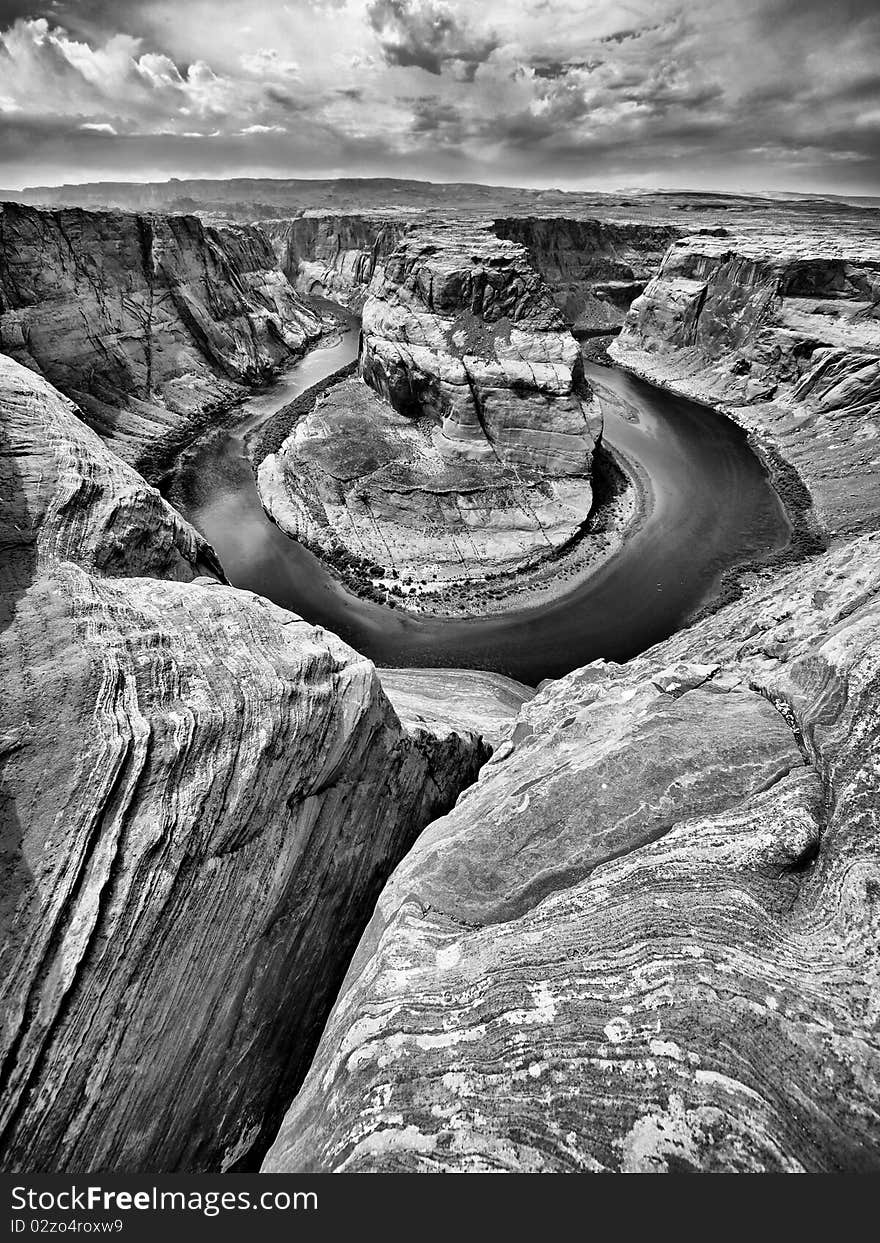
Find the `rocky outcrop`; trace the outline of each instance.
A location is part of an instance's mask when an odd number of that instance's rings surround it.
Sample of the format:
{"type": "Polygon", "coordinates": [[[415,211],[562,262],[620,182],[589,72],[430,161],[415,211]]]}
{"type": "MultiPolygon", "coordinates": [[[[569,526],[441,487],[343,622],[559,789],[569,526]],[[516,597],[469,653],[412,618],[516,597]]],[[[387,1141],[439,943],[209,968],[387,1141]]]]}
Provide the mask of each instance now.
{"type": "Polygon", "coordinates": [[[655,382],[719,407],[772,446],[799,474],[811,494],[820,521],[833,532],[850,534],[873,528],[880,517],[880,424],[877,420],[880,379],[880,248],[862,242],[815,245],[786,238],[743,239],[692,237],[672,245],[657,276],[631,308],[624,330],[610,350],[614,360],[655,382]]]}
{"type": "Polygon", "coordinates": [[[533,265],[546,281],[563,313],[579,336],[600,336],[618,333],[631,304],[655,274],[667,248],[681,233],[676,226],[656,223],[607,221],[561,217],[508,217],[495,220],[493,227],[497,235],[525,246],[533,265]]]}
{"type": "Polygon", "coordinates": [[[310,1071],[264,1164],[267,1171],[854,1171],[880,1168],[880,1052],[875,1038],[880,986],[877,960],[880,808],[877,774],[880,757],[880,537],[871,534],[836,547],[623,667],[597,663],[550,684],[526,704],[512,733],[452,813],[431,826],[392,877],[360,944],[310,1071]]]}
{"type": "Polygon", "coordinates": [[[260,228],[271,240],[281,269],[298,291],[307,296],[325,297],[358,312],[362,309],[369,286],[385,258],[394,248],[407,227],[407,223],[396,216],[370,216],[309,213],[298,218],[261,221],[260,228]]]}
{"type": "Polygon", "coordinates": [[[416,668],[398,669],[382,668],[381,673],[382,686],[402,720],[429,724],[434,730],[453,725],[461,731],[468,730],[478,734],[494,748],[510,733],[521,706],[535,695],[533,689],[504,676],[489,672],[444,668],[416,668]]]}
{"type": "Polygon", "coordinates": [[[118,459],[43,377],[0,355],[3,503],[0,660],[0,797],[3,867],[0,1068],[0,1162],[5,1170],[160,1171],[246,1168],[259,1159],[304,1071],[360,931],[387,874],[429,820],[448,809],[488,754],[476,731],[419,711],[411,693],[404,725],[382,690],[374,667],[334,637],[250,593],[224,585],[211,549],[133,470],[118,459]]]}
{"type": "Polygon", "coordinates": [[[193,217],[90,213],[75,209],[46,211],[8,204],[0,206],[0,350],[41,374],[78,403],[84,416],[118,455],[146,469],[162,450],[243,395],[247,387],[267,381],[279,366],[320,335],[322,322],[305,306],[279,269],[267,238],[245,225],[210,229],[193,217]]]}
{"type": "Polygon", "coordinates": [[[374,277],[363,313],[362,378],[329,390],[259,470],[260,491],[267,509],[283,529],[327,555],[355,556],[385,592],[413,579],[418,591],[430,594],[450,581],[465,582],[493,573],[520,571],[552,554],[579,533],[592,508],[590,473],[601,421],[597,403],[583,377],[577,346],[542,280],[529,265],[523,247],[496,239],[488,227],[453,226],[408,232],[374,277]]]}

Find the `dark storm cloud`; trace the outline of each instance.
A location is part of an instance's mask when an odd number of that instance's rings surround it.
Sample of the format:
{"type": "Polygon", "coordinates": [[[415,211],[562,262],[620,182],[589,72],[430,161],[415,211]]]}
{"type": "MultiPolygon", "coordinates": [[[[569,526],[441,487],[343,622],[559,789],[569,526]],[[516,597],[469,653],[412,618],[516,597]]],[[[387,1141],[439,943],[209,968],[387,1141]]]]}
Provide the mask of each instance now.
{"type": "Polygon", "coordinates": [[[385,59],[390,64],[405,67],[417,67],[438,76],[446,63],[456,61],[475,69],[498,45],[498,39],[490,35],[479,36],[470,30],[446,5],[429,0],[375,0],[367,6],[368,21],[378,35],[385,59]]]}
{"type": "Polygon", "coordinates": [[[593,60],[569,61],[552,60],[546,61],[535,61],[531,63],[531,67],[536,77],[550,80],[564,77],[573,70],[583,70],[590,72],[601,66],[603,62],[597,58],[593,60]]]}

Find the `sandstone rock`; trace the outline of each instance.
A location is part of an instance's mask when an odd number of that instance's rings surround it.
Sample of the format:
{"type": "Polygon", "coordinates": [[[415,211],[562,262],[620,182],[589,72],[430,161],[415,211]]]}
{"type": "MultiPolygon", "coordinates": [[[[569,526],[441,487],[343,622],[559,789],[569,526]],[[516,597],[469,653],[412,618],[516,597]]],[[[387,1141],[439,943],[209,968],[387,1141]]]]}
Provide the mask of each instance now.
{"type": "Polygon", "coordinates": [[[649,279],[654,276],[666,249],[681,231],[672,225],[636,222],[629,223],[560,217],[508,217],[494,220],[493,229],[498,236],[522,244],[527,248],[531,262],[547,283],[566,318],[579,334],[596,335],[618,332],[634,298],[642,293],[649,279]]]}
{"type": "Polygon", "coordinates": [[[671,247],[657,276],[630,309],[625,328],[610,350],[614,360],[657,383],[717,406],[769,443],[796,469],[812,497],[820,522],[835,532],[853,534],[874,528],[880,515],[880,425],[876,416],[880,399],[880,324],[873,314],[873,290],[880,271],[880,248],[859,242],[857,249],[843,239],[820,246],[790,238],[718,239],[704,236],[686,239],[671,247]]]}
{"type": "Polygon", "coordinates": [[[583,378],[578,349],[548,291],[518,245],[497,240],[487,227],[450,226],[407,233],[374,276],[363,315],[362,382],[350,382],[331,389],[259,470],[259,486],[266,508],[284,530],[326,554],[352,554],[375,567],[374,581],[414,579],[428,585],[511,571],[544,558],[578,534],[591,510],[590,470],[601,423],[597,404],[583,378]]]}
{"type": "Polygon", "coordinates": [[[305,1068],[356,941],[385,877],[426,822],[450,807],[488,752],[475,731],[424,718],[404,727],[386,698],[373,666],[334,637],[256,596],[224,585],[210,549],[137,474],[117,459],[45,380],[5,357],[0,362],[3,528],[0,742],[3,889],[0,1162],[5,1170],[161,1171],[246,1168],[258,1160],[305,1068]]]}
{"type": "Polygon", "coordinates": [[[522,705],[535,695],[533,689],[506,677],[488,672],[444,668],[408,669],[383,668],[380,673],[383,688],[402,721],[408,724],[427,723],[435,730],[452,727],[475,732],[495,748],[510,731],[522,705]]]}
{"type": "Polygon", "coordinates": [[[296,219],[261,220],[260,228],[272,241],[280,267],[297,290],[306,295],[326,297],[356,311],[361,311],[371,281],[408,226],[397,217],[308,213],[296,219]]]}
{"type": "Polygon", "coordinates": [[[266,381],[280,365],[321,334],[321,321],[303,304],[279,269],[267,238],[246,226],[208,229],[195,217],[90,213],[75,209],[46,211],[8,204],[0,206],[0,350],[40,373],[77,402],[89,422],[121,457],[135,465],[148,466],[159,451],[244,394],[247,386],[266,381]]]}
{"type": "Polygon", "coordinates": [[[880,539],[875,534],[836,548],[623,667],[598,663],[543,687],[455,811],[429,828],[389,881],[353,962],[309,1074],[264,1165],[268,1171],[465,1171],[866,1170],[880,1167],[880,1054],[876,1043],[880,801],[878,797],[880,649],[880,539]]]}

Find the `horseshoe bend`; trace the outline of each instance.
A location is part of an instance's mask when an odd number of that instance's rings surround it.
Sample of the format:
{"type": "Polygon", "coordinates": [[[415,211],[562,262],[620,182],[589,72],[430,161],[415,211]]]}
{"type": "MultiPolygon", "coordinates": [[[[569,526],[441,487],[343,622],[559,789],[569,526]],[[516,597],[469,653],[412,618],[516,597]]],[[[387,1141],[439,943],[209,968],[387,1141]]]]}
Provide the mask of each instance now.
{"type": "Polygon", "coordinates": [[[1,1166],[8,1172],[859,1171],[880,1165],[880,1055],[876,1041],[880,712],[880,261],[876,207],[741,195],[543,196],[478,187],[440,205],[413,189],[340,182],[316,206],[298,185],[195,183],[179,186],[67,187],[0,205],[0,404],[2,440],[0,751],[3,864],[1,1166]]]}

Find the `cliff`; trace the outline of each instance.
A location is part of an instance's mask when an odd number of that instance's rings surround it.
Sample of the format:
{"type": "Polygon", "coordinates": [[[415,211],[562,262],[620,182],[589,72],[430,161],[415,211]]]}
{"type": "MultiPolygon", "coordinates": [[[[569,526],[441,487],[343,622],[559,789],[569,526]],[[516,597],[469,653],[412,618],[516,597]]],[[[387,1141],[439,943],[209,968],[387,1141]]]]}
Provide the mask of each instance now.
{"type": "Polygon", "coordinates": [[[592,509],[591,468],[601,425],[597,404],[583,377],[578,348],[548,290],[519,245],[498,240],[487,227],[449,226],[408,231],[374,275],[363,313],[362,380],[331,388],[259,470],[259,486],[265,506],[282,528],[326,554],[355,556],[386,593],[412,578],[418,591],[429,595],[450,582],[465,583],[490,573],[515,573],[546,558],[579,534],[592,509]]]}
{"type": "Polygon", "coordinates": [[[299,292],[305,295],[326,297],[354,311],[361,311],[370,284],[385,258],[394,248],[408,226],[406,222],[397,217],[328,214],[322,215],[311,213],[297,218],[260,221],[260,228],[272,242],[280,268],[299,292]]]}
{"type": "Polygon", "coordinates": [[[260,1157],[305,1069],[351,953],[386,876],[427,822],[449,808],[489,752],[480,739],[482,716],[497,730],[523,698],[479,685],[480,720],[472,710],[466,684],[444,694],[449,713],[418,711],[419,686],[431,701],[429,673],[404,682],[406,723],[389,704],[373,666],[331,635],[249,593],[226,586],[211,549],[134,471],[113,454],[44,378],[0,355],[2,541],[0,698],[3,841],[0,1163],[5,1170],[158,1171],[246,1168],[260,1157]]]}
{"type": "Polygon", "coordinates": [[[609,351],[616,362],[657,383],[725,410],[796,469],[811,495],[819,522],[832,532],[850,534],[875,527],[880,511],[880,465],[876,452],[876,416],[880,393],[880,248],[877,243],[817,242],[780,237],[742,239],[693,237],[672,245],[658,274],[630,309],[623,332],[609,351]]]}
{"type": "Polygon", "coordinates": [[[122,459],[146,468],[168,446],[206,422],[320,336],[321,322],[302,302],[279,269],[267,238],[245,225],[210,229],[193,217],[90,213],[76,209],[44,211],[5,203],[0,206],[0,350],[39,373],[79,404],[84,416],[122,459]]]}
{"type": "Polygon", "coordinates": [[[493,228],[497,236],[514,241],[526,247],[532,263],[550,288],[567,321],[580,336],[612,335],[620,330],[627,310],[656,272],[667,248],[681,234],[677,226],[657,223],[620,222],[558,217],[509,217],[496,219],[493,228]]]}

